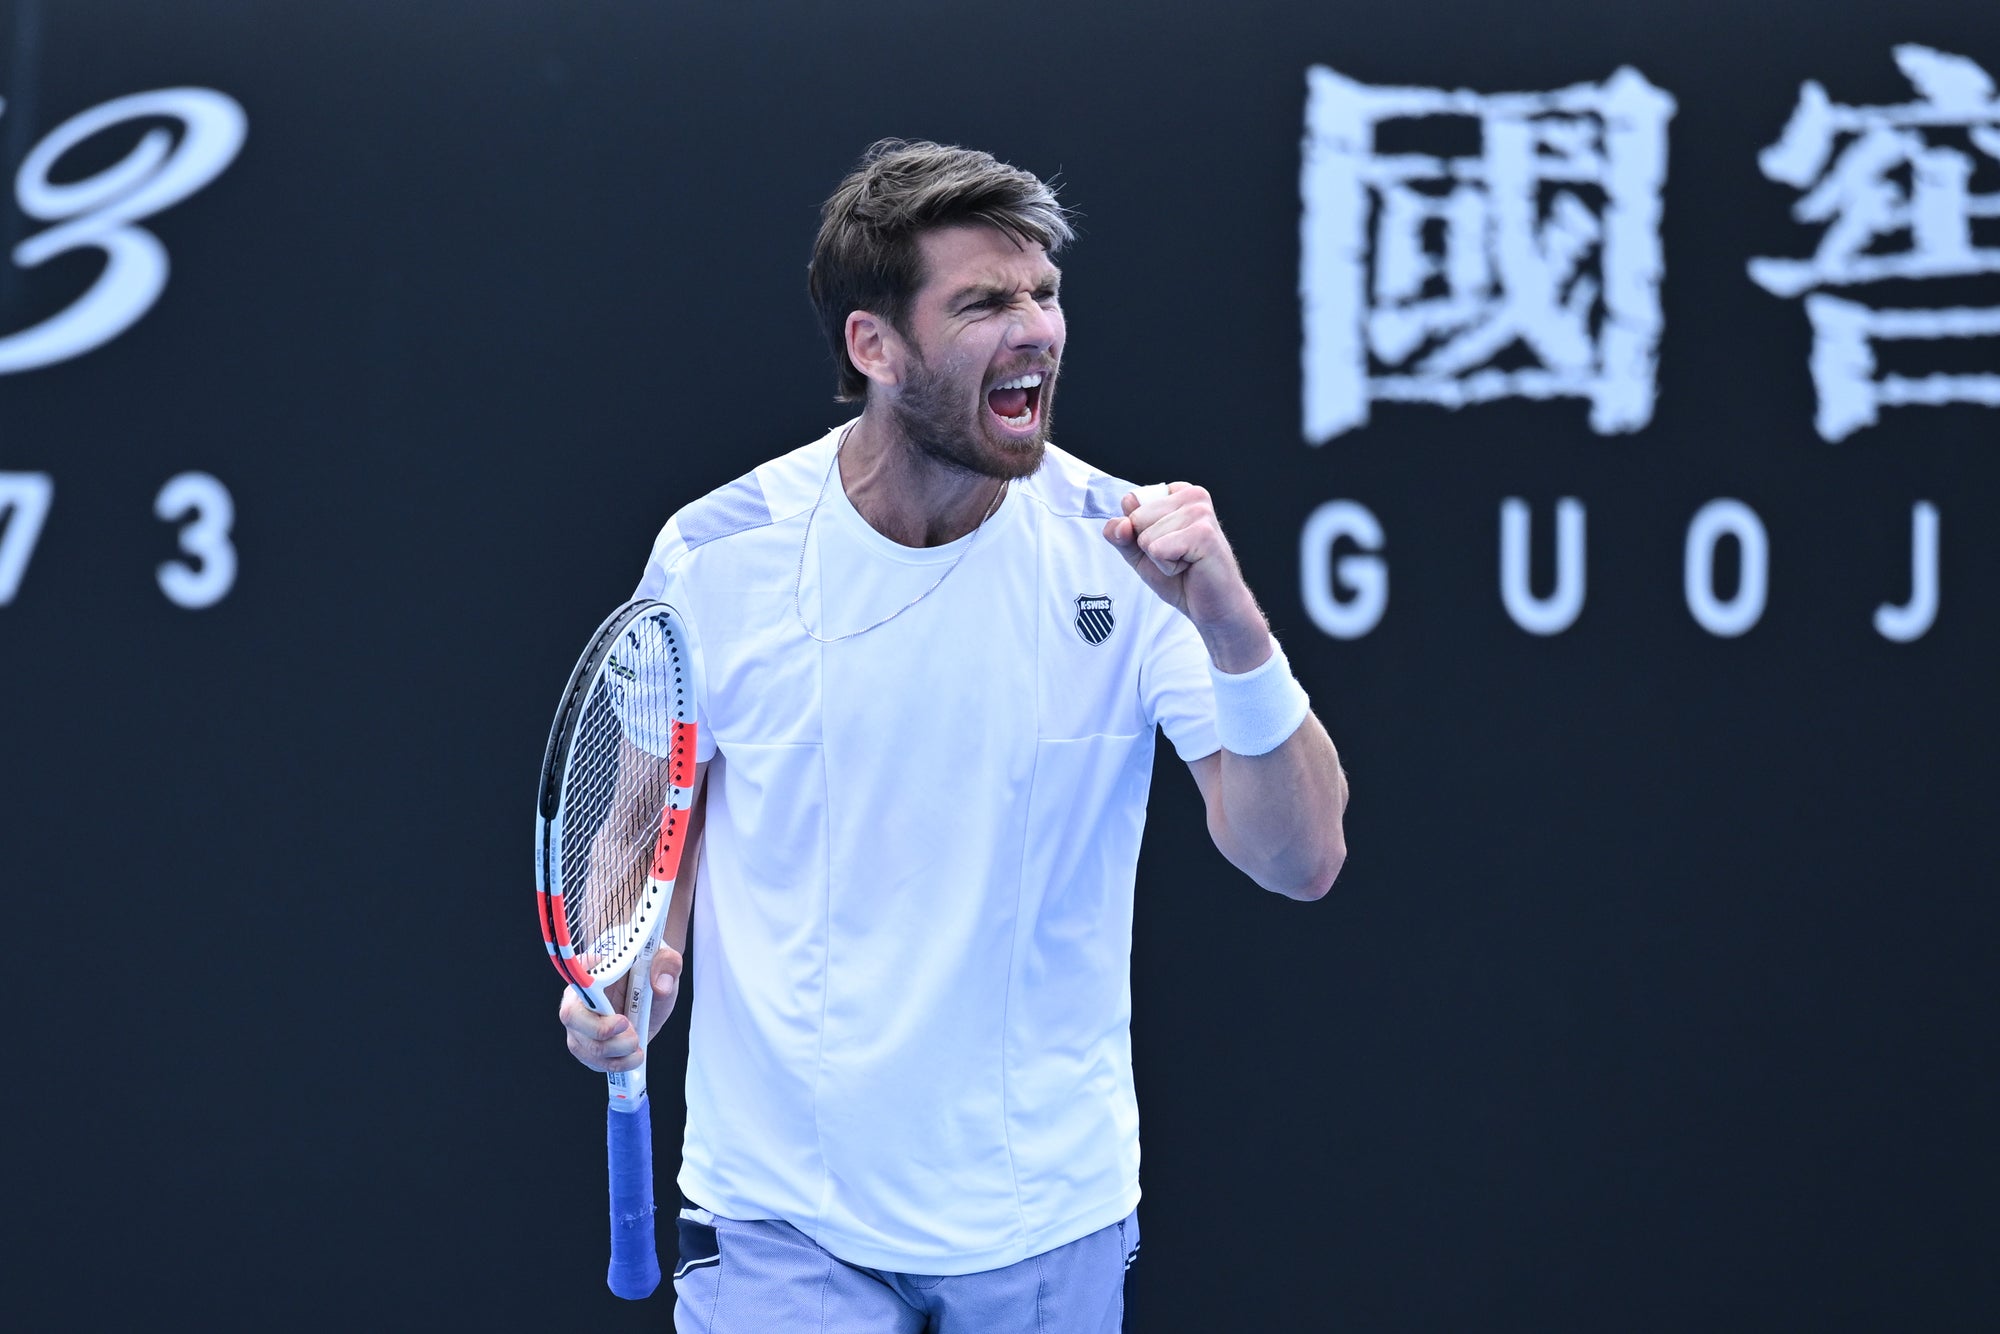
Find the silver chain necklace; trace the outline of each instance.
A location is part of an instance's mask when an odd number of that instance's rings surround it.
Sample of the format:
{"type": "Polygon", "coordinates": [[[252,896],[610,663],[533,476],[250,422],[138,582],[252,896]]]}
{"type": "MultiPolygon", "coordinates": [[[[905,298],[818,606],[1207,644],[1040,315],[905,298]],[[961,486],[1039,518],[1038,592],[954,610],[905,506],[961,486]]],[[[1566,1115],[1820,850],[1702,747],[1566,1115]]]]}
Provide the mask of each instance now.
{"type": "Polygon", "coordinates": [[[799,624],[809,637],[821,644],[835,643],[867,633],[891,621],[922,601],[935,591],[969,554],[978,534],[997,511],[1008,489],[1006,481],[1002,481],[991,504],[972,532],[963,550],[932,584],[907,603],[872,623],[859,629],[831,637],[819,635],[806,623],[801,606],[802,584],[812,525],[838,464],[838,460],[847,438],[847,431],[843,433],[806,523],[794,586],[794,612],[799,624]]]}

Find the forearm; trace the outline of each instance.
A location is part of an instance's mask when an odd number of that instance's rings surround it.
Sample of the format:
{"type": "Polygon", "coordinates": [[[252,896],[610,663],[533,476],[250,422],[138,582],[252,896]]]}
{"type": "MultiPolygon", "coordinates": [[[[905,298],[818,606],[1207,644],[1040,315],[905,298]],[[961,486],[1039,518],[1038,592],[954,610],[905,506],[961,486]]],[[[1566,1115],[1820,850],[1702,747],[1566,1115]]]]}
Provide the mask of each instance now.
{"type": "Polygon", "coordinates": [[[1245,757],[1225,749],[1217,753],[1214,799],[1207,803],[1211,837],[1225,857],[1264,888],[1300,900],[1318,899],[1327,893],[1342,866],[1346,852],[1342,822],[1347,799],[1347,784],[1333,743],[1318,719],[1311,713],[1288,739],[1266,754],[1245,757]]]}

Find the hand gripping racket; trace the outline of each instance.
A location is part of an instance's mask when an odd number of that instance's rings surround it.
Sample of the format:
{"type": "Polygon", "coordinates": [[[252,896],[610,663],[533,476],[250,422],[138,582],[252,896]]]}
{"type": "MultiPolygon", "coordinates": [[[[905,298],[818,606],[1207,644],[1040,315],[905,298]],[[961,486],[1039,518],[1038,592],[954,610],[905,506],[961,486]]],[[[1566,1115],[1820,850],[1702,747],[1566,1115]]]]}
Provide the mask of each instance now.
{"type": "MultiPolygon", "coordinates": [[[[556,969],[597,1014],[615,1013],[607,988],[626,978],[626,1014],[643,1044],[647,1037],[652,999],[650,974],[686,840],[696,764],[692,666],[685,628],[676,610],[661,601],[637,600],[622,606],[600,626],[570,676],[546,749],[536,819],[537,902],[547,952],[556,969]]],[[[620,1297],[637,1300],[652,1294],[661,1279],[655,1244],[650,1116],[644,1064],[628,1072],[608,1074],[607,1146],[609,1159],[611,1247],[607,1284],[620,1297]]]]}

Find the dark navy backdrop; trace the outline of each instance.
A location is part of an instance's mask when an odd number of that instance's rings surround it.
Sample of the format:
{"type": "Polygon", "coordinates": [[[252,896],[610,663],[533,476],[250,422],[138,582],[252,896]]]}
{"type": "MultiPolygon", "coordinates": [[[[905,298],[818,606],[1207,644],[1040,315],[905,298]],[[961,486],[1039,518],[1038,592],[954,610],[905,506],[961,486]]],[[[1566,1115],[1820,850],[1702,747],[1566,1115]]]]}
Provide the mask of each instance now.
{"type": "MultiPolygon", "coordinates": [[[[0,376],[0,472],[50,478],[48,516],[0,625],[0,878],[15,913],[7,1309],[88,1328],[263,1320],[286,1328],[664,1326],[667,1301],[627,1310],[603,1291],[602,1085],[563,1052],[529,903],[529,797],[550,707],[581,636],[630,588],[666,512],[841,418],[802,288],[816,205],[868,141],[892,133],[976,144],[1060,182],[1085,232],[1066,262],[1071,341],[1058,437],[1113,473],[1204,481],[1352,774],[1351,861],[1329,901],[1299,906],[1257,892],[1208,848],[1192,782],[1163,761],[1141,871],[1133,1025],[1146,1140],[1142,1328],[1597,1330],[1975,1328],[2000,1300],[1995,876],[1990,867],[2000,590],[2000,415],[1982,407],[1898,408],[1837,446],[1814,434],[1807,318],[1745,276],[1751,256],[1809,254],[1818,236],[1756,164],[1811,78],[1852,104],[1908,101],[1890,49],[1917,41],[2000,68],[2000,18],[1960,3],[1592,4],[1076,4],[1029,11],[868,1],[757,5],[16,0],[0,4],[0,181],[64,120],[127,94],[186,85],[228,94],[248,118],[242,153],[208,183],[143,221],[172,262],[165,293],[123,333],[84,355],[0,376]],[[1300,429],[1300,144],[1310,64],[1371,84],[1508,92],[1599,81],[1627,63],[1671,95],[1657,411],[1643,431],[1601,438],[1577,402],[1375,407],[1372,424],[1313,449],[1300,429]],[[1354,641],[1324,635],[1301,600],[1300,531],[1317,505],[1361,502],[1385,527],[1390,599],[1379,627],[1354,641]],[[1770,533],[1769,608],[1741,638],[1698,627],[1681,592],[1686,526],[1715,497],[1747,502],[1770,533]],[[1588,603],[1567,633],[1538,638],[1510,621],[1497,591],[1500,502],[1534,505],[1536,589],[1550,586],[1555,501],[1588,505],[1588,603]],[[154,576],[177,552],[155,493],[189,471],[216,477],[233,501],[234,585],[207,609],[174,606],[154,576]],[[1941,512],[1941,611],[1922,639],[1889,643],[1869,617],[1910,594],[1910,509],[1922,499],[1941,512]],[[87,919],[120,923],[100,953],[87,919]]],[[[0,336],[69,308],[102,267],[90,250],[0,269],[0,336]]],[[[81,180],[131,151],[146,120],[81,143],[55,180],[81,180]]],[[[0,244],[51,225],[0,196],[0,244]]],[[[1992,340],[1949,348],[1960,371],[2000,370],[1992,340]]]]}

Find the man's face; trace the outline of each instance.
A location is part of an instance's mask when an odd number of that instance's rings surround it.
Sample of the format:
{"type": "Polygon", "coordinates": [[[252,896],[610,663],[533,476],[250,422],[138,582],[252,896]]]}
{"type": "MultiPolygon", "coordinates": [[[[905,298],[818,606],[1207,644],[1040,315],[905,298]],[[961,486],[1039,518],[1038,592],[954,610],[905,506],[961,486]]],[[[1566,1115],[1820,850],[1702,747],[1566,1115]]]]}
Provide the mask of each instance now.
{"type": "Polygon", "coordinates": [[[1023,478],[1038,469],[1049,435],[1050,407],[1066,330],[1057,297],[1060,274],[1039,245],[1019,246],[1001,230],[980,224],[937,229],[919,237],[926,278],[912,302],[904,366],[890,400],[891,414],[904,434],[929,457],[949,467],[993,478],[1023,478]]]}

